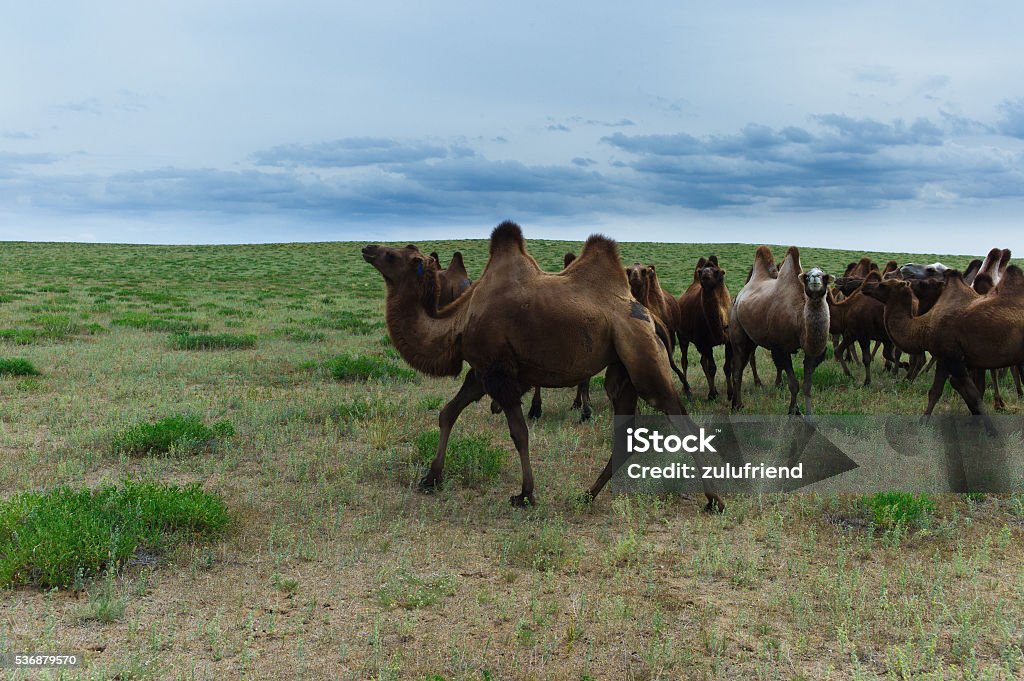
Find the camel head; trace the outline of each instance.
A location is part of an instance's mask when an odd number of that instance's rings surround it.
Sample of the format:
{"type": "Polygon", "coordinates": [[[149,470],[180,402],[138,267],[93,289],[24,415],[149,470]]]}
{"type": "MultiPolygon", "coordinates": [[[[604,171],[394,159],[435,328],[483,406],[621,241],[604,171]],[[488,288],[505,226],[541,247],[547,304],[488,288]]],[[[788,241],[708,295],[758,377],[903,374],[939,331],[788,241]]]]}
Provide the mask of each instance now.
{"type": "Polygon", "coordinates": [[[635,262],[634,264],[626,268],[626,272],[632,294],[635,299],[642,302],[645,301],[651,276],[654,270],[652,266],[646,266],[639,262],[635,262]]]}
{"type": "Polygon", "coordinates": [[[698,277],[703,290],[709,292],[714,290],[723,284],[726,272],[718,266],[716,259],[707,261],[706,265],[698,271],[698,277]]]}
{"type": "Polygon", "coordinates": [[[899,271],[904,279],[908,280],[915,279],[924,279],[934,277],[941,277],[949,268],[940,262],[936,262],[929,265],[925,265],[912,263],[908,263],[900,267],[899,271]]]}
{"type": "Polygon", "coordinates": [[[812,300],[824,297],[829,286],[834,278],[819,268],[815,267],[810,270],[799,275],[799,278],[804,288],[805,294],[812,300]]]}
{"type": "Polygon", "coordinates": [[[884,279],[880,281],[865,282],[860,290],[865,295],[886,304],[893,296],[894,292],[900,289],[905,289],[910,292],[910,284],[906,281],[899,279],[884,279]]]}

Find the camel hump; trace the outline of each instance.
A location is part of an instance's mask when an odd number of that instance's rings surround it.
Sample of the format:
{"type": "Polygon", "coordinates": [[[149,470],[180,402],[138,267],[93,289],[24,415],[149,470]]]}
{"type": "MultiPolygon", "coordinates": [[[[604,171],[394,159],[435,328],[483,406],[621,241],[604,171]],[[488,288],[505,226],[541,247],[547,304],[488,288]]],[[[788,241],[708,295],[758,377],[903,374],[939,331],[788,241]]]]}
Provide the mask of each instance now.
{"type": "Polygon", "coordinates": [[[800,252],[798,247],[794,246],[790,246],[787,251],[781,267],[779,269],[779,278],[784,278],[784,273],[789,273],[794,277],[802,272],[800,260],[800,252]]]}
{"type": "Polygon", "coordinates": [[[509,247],[516,248],[522,253],[526,254],[525,243],[521,227],[516,223],[509,220],[505,220],[496,227],[492,232],[490,239],[490,253],[493,255],[497,252],[509,247]]]}
{"type": "Polygon", "coordinates": [[[748,282],[753,279],[757,278],[761,279],[772,278],[771,272],[775,266],[774,257],[770,248],[766,245],[762,245],[757,248],[755,255],[754,262],[750,275],[748,277],[748,282]]]}
{"type": "Polygon", "coordinates": [[[576,254],[572,252],[566,252],[563,258],[563,267],[566,268],[574,262],[577,258],[576,254]]]}
{"type": "Polygon", "coordinates": [[[1002,252],[999,263],[999,270],[1001,274],[1005,272],[1009,264],[1012,255],[1010,249],[1003,249],[1002,252]]]}
{"type": "Polygon", "coordinates": [[[1019,293],[1024,293],[1024,270],[1015,265],[1009,265],[996,288],[998,292],[1019,293]]]}
{"type": "Polygon", "coordinates": [[[614,261],[617,268],[621,268],[619,251],[618,246],[616,241],[601,234],[594,234],[587,239],[579,256],[580,260],[586,258],[592,258],[600,256],[604,256],[614,261]]]}
{"type": "Polygon", "coordinates": [[[445,272],[450,275],[454,275],[463,279],[468,279],[468,273],[465,266],[462,252],[456,251],[453,256],[445,272]]]}
{"type": "Polygon", "coordinates": [[[713,254],[708,257],[708,263],[712,263],[715,267],[719,267],[719,261],[717,257],[717,255],[713,254]]]}

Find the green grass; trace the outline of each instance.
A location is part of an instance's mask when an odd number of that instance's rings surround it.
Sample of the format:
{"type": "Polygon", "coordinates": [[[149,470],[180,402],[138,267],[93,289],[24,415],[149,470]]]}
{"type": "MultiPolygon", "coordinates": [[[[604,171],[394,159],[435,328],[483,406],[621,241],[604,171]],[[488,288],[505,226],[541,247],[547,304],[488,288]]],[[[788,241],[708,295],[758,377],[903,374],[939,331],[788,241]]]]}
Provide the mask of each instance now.
{"type": "Polygon", "coordinates": [[[164,317],[144,312],[128,311],[114,316],[111,321],[111,325],[159,332],[186,333],[196,331],[203,331],[209,329],[209,324],[195,321],[189,318],[181,316],[164,317]]]}
{"type": "Polygon", "coordinates": [[[196,485],[185,487],[153,483],[138,483],[129,481],[120,486],[108,486],[95,490],[61,487],[45,492],[24,493],[0,503],[0,587],[34,584],[44,588],[71,586],[104,570],[120,566],[140,549],[163,550],[175,535],[209,538],[215,536],[227,526],[229,518],[226,506],[218,496],[205,493],[196,485]]]}
{"type": "Polygon", "coordinates": [[[935,503],[927,494],[923,493],[916,495],[906,492],[880,492],[868,497],[863,500],[876,527],[887,529],[901,525],[909,527],[918,527],[935,511],[935,503]]]}
{"type": "Polygon", "coordinates": [[[413,369],[393,361],[369,355],[361,355],[343,354],[332,358],[323,363],[323,367],[333,379],[345,381],[352,380],[385,379],[389,378],[408,381],[412,380],[416,377],[416,373],[413,369]]]}
{"type": "Polygon", "coordinates": [[[40,373],[30,361],[22,358],[0,358],[0,376],[34,376],[40,373]]]}
{"type": "MultiPolygon", "coordinates": [[[[450,436],[445,459],[445,476],[458,478],[468,484],[480,484],[496,478],[502,469],[506,455],[505,450],[492,445],[487,437],[476,435],[450,436]]],[[[439,431],[436,429],[420,433],[414,440],[419,464],[428,465],[434,459],[439,441],[439,431]]]]}
{"type": "Polygon", "coordinates": [[[211,350],[234,349],[250,349],[255,347],[257,338],[255,334],[245,334],[241,335],[228,333],[195,335],[190,333],[178,333],[171,336],[171,345],[174,349],[183,350],[211,350]]]}
{"type": "Polygon", "coordinates": [[[124,430],[115,435],[112,442],[113,452],[132,455],[160,454],[173,450],[179,453],[195,453],[207,447],[216,441],[234,435],[234,428],[229,421],[219,421],[208,427],[197,415],[182,415],[165,418],[153,423],[139,423],[124,430]]]}

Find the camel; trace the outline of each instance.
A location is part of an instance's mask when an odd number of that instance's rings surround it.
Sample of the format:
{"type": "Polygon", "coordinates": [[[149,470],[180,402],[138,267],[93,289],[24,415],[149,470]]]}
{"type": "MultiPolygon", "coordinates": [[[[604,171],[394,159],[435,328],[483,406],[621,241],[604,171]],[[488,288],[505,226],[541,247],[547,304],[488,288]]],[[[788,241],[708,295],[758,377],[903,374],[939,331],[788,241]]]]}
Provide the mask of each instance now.
{"type": "MultiPolygon", "coordinates": [[[[418,370],[432,376],[459,376],[465,362],[470,368],[457,395],[442,408],[439,417],[440,436],[436,455],[419,487],[429,491],[441,483],[446,450],[451,430],[462,410],[488,394],[499,403],[507,419],[510,435],[521,459],[522,491],[509,498],[513,506],[535,505],[534,482],[529,453],[529,434],[520,399],[531,386],[574,387],[607,367],[604,386],[616,414],[635,415],[638,397],[666,414],[679,433],[698,432],[673,387],[669,362],[650,313],[632,297],[615,241],[599,235],[590,236],[577,260],[560,273],[544,273],[527,250],[520,226],[506,220],[491,233],[489,259],[479,279],[453,303],[431,314],[438,293],[435,263],[412,245],[399,249],[370,244],[362,249],[363,258],[381,273],[386,283],[386,324],[394,345],[405,361],[418,370]]],[[[615,472],[612,456],[585,497],[593,500],[615,472]]],[[[709,510],[724,510],[724,504],[709,480],[702,480],[709,510]]],[[[703,465],[704,455],[696,451],[695,464],[703,465]]]]}
{"type": "Polygon", "coordinates": [[[941,277],[949,268],[941,262],[936,262],[929,265],[918,264],[914,263],[907,263],[900,267],[898,271],[902,279],[906,280],[919,279],[925,279],[935,277],[941,277]]]}
{"type": "Polygon", "coordinates": [[[969,374],[969,369],[984,370],[1019,365],[1024,359],[1024,272],[1011,264],[999,284],[988,295],[982,295],[968,286],[958,270],[945,271],[945,288],[934,306],[927,314],[917,315],[915,299],[908,283],[895,280],[883,281],[871,294],[886,303],[885,324],[890,335],[897,344],[912,352],[929,351],[936,360],[936,374],[929,393],[925,416],[930,416],[941,395],[947,378],[961,396],[971,413],[984,416],[979,389],[969,374]]]}
{"type": "MultiPolygon", "coordinates": [[[[980,294],[986,294],[993,290],[1005,274],[1011,257],[1011,251],[1007,249],[992,248],[969,282],[965,273],[964,281],[980,294]]],[[[1005,409],[1005,404],[1000,392],[1000,369],[992,369],[990,373],[993,390],[993,401],[995,409],[1001,411],[1005,409]]],[[[1011,368],[1018,396],[1022,396],[1022,390],[1019,366],[1011,368]]],[[[985,379],[983,373],[978,379],[978,389],[984,392],[985,379]]]]}
{"type": "Polygon", "coordinates": [[[846,375],[852,378],[852,374],[846,362],[846,350],[855,342],[860,345],[861,355],[865,370],[864,387],[871,385],[871,362],[874,354],[868,350],[871,340],[883,342],[883,355],[888,362],[899,365],[898,357],[893,357],[893,348],[884,324],[884,304],[863,294],[864,287],[882,281],[879,271],[873,270],[865,278],[861,286],[850,295],[839,301],[830,289],[827,295],[830,318],[830,332],[834,337],[841,336],[843,341],[835,347],[835,354],[846,375]]]}
{"type": "Polygon", "coordinates": [[[825,294],[834,277],[817,268],[802,272],[799,251],[794,245],[790,247],[776,278],[771,277],[770,268],[774,261],[770,248],[761,245],[757,250],[751,278],[735,298],[730,314],[729,332],[734,354],[733,369],[733,410],[742,409],[742,374],[749,357],[758,345],[769,349],[777,366],[784,369],[788,378],[791,395],[789,413],[798,415],[797,398],[799,387],[793,368],[791,355],[801,348],[804,352],[804,387],[805,407],[808,415],[812,414],[811,393],[813,370],[823,359],[829,331],[829,310],[825,294]]]}
{"type": "Polygon", "coordinates": [[[728,337],[729,312],[732,300],[725,282],[725,271],[719,265],[717,255],[711,255],[707,260],[700,258],[695,269],[693,281],[680,297],[677,304],[678,314],[675,328],[684,360],[687,356],[689,344],[693,342],[701,356],[701,362],[708,384],[708,400],[715,400],[719,394],[715,385],[716,366],[713,352],[714,346],[725,345],[725,374],[727,394],[731,400],[733,395],[732,372],[732,347],[728,337]]]}
{"type": "MultiPolygon", "coordinates": [[[[755,387],[761,388],[763,384],[758,374],[756,359],[757,354],[756,350],[751,352],[749,362],[755,387]]],[[[781,388],[783,383],[783,371],[781,367],[776,366],[776,376],[774,386],[776,388],[781,388]]],[[[778,278],[778,265],[772,261],[766,271],[771,278],[778,278]]],[[[752,265],[745,280],[745,284],[749,282],[753,274],[753,267],[752,265]]],[[[701,269],[704,265],[702,257],[698,262],[697,269],[701,269]]],[[[851,263],[850,267],[854,267],[855,263],[851,263]]]]}

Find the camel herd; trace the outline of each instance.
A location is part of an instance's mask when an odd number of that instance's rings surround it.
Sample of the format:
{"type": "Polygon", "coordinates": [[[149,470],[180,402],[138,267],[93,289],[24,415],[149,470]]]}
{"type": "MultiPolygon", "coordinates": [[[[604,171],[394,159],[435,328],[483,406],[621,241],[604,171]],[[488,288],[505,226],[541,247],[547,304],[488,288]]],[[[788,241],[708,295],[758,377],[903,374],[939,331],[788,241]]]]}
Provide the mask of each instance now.
{"type": "MultiPolygon", "coordinates": [[[[910,381],[934,364],[935,374],[925,414],[930,416],[948,379],[974,415],[984,415],[982,400],[986,371],[991,371],[996,409],[1004,408],[997,386],[1000,373],[1012,370],[1021,396],[1020,367],[1024,360],[1024,271],[1009,263],[1010,251],[995,249],[961,273],[940,263],[899,265],[892,260],[881,269],[868,258],[851,264],[838,279],[816,267],[804,271],[797,247],[790,247],[779,265],[766,245],[758,248],[746,283],[732,299],[716,255],[698,259],[690,286],[677,299],[661,287],[654,264],[622,265],[616,242],[599,235],[589,237],[578,257],[567,253],[561,272],[544,272],[528,252],[520,226],[506,220],[491,233],[489,258],[479,278],[472,283],[460,253],[443,269],[437,254],[423,255],[414,244],[402,248],[368,245],[362,256],[383,275],[386,286],[386,324],[397,351],[415,369],[432,376],[459,376],[465,362],[470,368],[457,395],[439,412],[440,435],[436,455],[419,487],[429,491],[441,482],[448,439],[457,418],[469,404],[489,395],[494,413],[503,412],[522,465],[522,490],[510,500],[516,507],[536,502],[529,456],[529,432],[520,402],[524,393],[535,390],[529,417],[541,416],[540,388],[577,387],[576,403],[585,419],[590,413],[589,379],[605,370],[604,387],[616,415],[634,414],[638,397],[666,414],[680,433],[695,430],[674,385],[673,369],[689,399],[691,392],[686,375],[686,352],[691,343],[697,348],[709,388],[708,399],[717,398],[714,347],[725,345],[725,386],[734,410],[742,409],[742,375],[750,363],[755,384],[760,385],[754,358],[757,346],[770,351],[777,369],[777,385],[785,373],[790,391],[789,414],[800,414],[797,399],[800,388],[791,357],[802,349],[804,410],[810,415],[814,369],[824,360],[829,336],[845,374],[858,346],[865,369],[865,386],[871,383],[871,359],[881,345],[887,371],[905,370],[910,381]],[[676,345],[682,349],[682,370],[673,362],[676,345]]],[[[614,474],[612,458],[585,495],[592,500],[614,474]]],[[[724,510],[722,498],[704,481],[708,510],[724,510]]]]}

